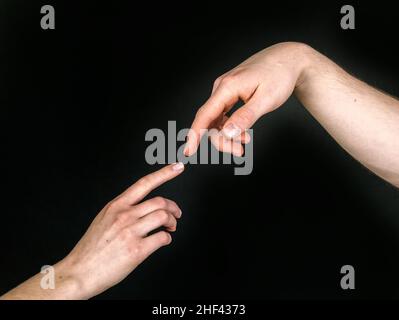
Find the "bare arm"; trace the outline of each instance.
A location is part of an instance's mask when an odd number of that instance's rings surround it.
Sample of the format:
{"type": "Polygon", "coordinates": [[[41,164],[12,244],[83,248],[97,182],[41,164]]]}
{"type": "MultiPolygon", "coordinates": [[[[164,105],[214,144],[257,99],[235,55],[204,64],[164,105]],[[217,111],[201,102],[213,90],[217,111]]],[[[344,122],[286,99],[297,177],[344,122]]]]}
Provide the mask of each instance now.
{"type": "Polygon", "coordinates": [[[180,174],[184,169],[183,163],[167,166],[158,171],[144,177],[103,208],[94,220],[86,233],[69,255],[54,266],[54,289],[42,285],[44,274],[38,274],[4,295],[0,299],[31,299],[35,300],[44,299],[88,299],[108,289],[121,281],[149,256],[155,251],[171,242],[170,232],[176,231],[177,219],[181,218],[181,210],[173,201],[158,197],[141,202],[150,191],[180,174]],[[167,231],[152,232],[163,226],[167,231]]]}
{"type": "Polygon", "coordinates": [[[243,149],[241,143],[247,142],[244,131],[252,126],[259,117],[280,107],[293,92],[309,111],[346,151],[368,168],[384,179],[399,187],[399,101],[373,88],[350,75],[329,59],[308,46],[300,43],[281,43],[261,51],[220,77],[215,82],[211,97],[198,111],[192,125],[185,153],[189,156],[197,150],[200,133],[200,129],[211,128],[221,129],[225,139],[216,145],[219,150],[241,154],[243,149]],[[225,115],[240,98],[246,103],[229,118],[225,115]]]}
{"type": "Polygon", "coordinates": [[[366,167],[399,188],[399,101],[390,96],[383,93],[350,75],[327,58],[313,50],[308,54],[310,63],[303,71],[303,81],[295,90],[297,96],[308,110],[343,148],[366,167]]]}

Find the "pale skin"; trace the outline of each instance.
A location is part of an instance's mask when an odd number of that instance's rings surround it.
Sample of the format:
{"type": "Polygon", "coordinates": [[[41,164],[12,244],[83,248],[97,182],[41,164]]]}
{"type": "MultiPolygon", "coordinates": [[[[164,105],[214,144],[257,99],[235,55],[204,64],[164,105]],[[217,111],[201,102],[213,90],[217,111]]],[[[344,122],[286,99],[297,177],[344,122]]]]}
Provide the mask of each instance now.
{"type": "Polygon", "coordinates": [[[68,256],[53,266],[55,271],[55,289],[42,289],[41,282],[44,275],[39,273],[4,295],[0,299],[87,299],[97,295],[120,282],[151,254],[162,247],[170,244],[172,239],[170,233],[176,231],[177,221],[182,213],[176,203],[168,199],[158,197],[142,201],[145,196],[155,188],[179,175],[184,169],[184,165],[180,163],[169,165],[141,179],[116,198],[107,204],[96,217],[85,234],[68,256]],[[164,230],[151,233],[162,226],[164,230]]]}
{"type": "MultiPolygon", "coordinates": [[[[260,117],[280,107],[294,93],[307,109],[347,152],[372,171],[395,186],[399,188],[399,103],[396,99],[373,88],[350,75],[330,60],[308,46],[300,43],[281,43],[261,51],[217,79],[214,84],[211,96],[197,113],[189,133],[185,154],[190,155],[196,152],[202,129],[215,129],[211,135],[212,142],[220,151],[232,153],[239,156],[243,153],[242,143],[248,143],[250,138],[246,132],[260,117]],[[229,117],[225,115],[239,99],[245,101],[244,105],[229,117]]],[[[87,299],[101,293],[122,280],[153,252],[171,242],[170,232],[176,230],[177,219],[181,217],[181,211],[174,202],[160,197],[141,202],[150,191],[183,172],[183,165],[170,165],[140,180],[104,208],[95,219],[85,235],[68,256],[54,266],[56,275],[56,290],[43,290],[40,285],[43,274],[38,274],[4,295],[1,299],[87,299]],[[163,226],[167,229],[148,236],[149,232],[163,226]]]]}
{"type": "Polygon", "coordinates": [[[352,76],[326,57],[303,43],[286,42],[272,46],[254,55],[230,71],[219,77],[214,83],[211,96],[197,112],[188,136],[185,154],[190,155],[196,152],[201,130],[215,128],[217,133],[210,139],[220,151],[229,152],[239,156],[243,153],[243,143],[247,143],[249,138],[245,132],[262,116],[280,107],[292,94],[296,95],[303,105],[326,130],[348,153],[373,172],[393,185],[399,188],[399,104],[398,100],[368,85],[352,76]],[[225,115],[239,99],[245,104],[229,117],[225,115]]]}

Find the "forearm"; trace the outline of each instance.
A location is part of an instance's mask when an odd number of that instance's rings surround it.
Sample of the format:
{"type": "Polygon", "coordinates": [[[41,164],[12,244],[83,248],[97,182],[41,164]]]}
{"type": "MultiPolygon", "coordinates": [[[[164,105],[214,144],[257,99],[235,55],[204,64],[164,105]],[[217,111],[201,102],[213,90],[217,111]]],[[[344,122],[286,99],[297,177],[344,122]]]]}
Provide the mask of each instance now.
{"type": "Polygon", "coordinates": [[[72,300],[84,298],[83,292],[79,283],[73,275],[66,264],[62,261],[54,266],[54,288],[43,288],[42,281],[46,274],[39,273],[12,290],[0,297],[0,299],[7,300],[72,300]]]}
{"type": "Polygon", "coordinates": [[[347,152],[376,174],[393,184],[399,187],[399,101],[373,88],[350,75],[330,60],[307,46],[304,50],[304,64],[295,92],[300,101],[316,119],[347,152]]]}

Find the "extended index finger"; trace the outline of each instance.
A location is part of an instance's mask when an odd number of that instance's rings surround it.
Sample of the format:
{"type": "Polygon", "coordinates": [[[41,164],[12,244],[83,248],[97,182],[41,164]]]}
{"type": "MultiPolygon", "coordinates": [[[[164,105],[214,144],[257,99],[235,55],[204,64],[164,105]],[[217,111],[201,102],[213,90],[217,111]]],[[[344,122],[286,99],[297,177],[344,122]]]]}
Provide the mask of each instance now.
{"type": "Polygon", "coordinates": [[[204,133],[204,129],[209,129],[211,123],[224,113],[231,109],[231,108],[239,99],[239,95],[237,90],[235,90],[230,86],[224,85],[222,82],[219,86],[203,106],[198,110],[187,137],[187,143],[184,152],[185,156],[190,156],[195,153],[199,145],[201,139],[204,133]]]}
{"type": "Polygon", "coordinates": [[[125,191],[120,197],[121,200],[126,202],[130,205],[138,203],[140,201],[153,190],[168,181],[174,178],[180,174],[184,169],[184,163],[176,163],[167,166],[140,179],[134,184],[125,191]]]}

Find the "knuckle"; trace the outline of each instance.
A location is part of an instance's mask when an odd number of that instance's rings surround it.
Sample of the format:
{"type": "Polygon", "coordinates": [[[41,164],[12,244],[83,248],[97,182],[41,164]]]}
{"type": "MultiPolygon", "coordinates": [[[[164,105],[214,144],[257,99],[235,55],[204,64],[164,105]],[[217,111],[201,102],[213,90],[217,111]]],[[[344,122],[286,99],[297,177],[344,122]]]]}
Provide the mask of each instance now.
{"type": "Polygon", "coordinates": [[[219,85],[223,78],[224,77],[220,76],[219,77],[215,79],[213,83],[213,87],[215,88],[219,85]]]}
{"type": "Polygon", "coordinates": [[[139,188],[143,189],[147,189],[149,187],[150,183],[148,176],[144,176],[146,177],[142,177],[138,182],[138,184],[139,188]]]}
{"type": "Polygon", "coordinates": [[[124,226],[129,221],[130,217],[130,216],[129,212],[121,212],[117,214],[115,218],[114,224],[118,226],[124,226]]]}
{"type": "Polygon", "coordinates": [[[178,210],[180,209],[176,202],[172,200],[169,200],[170,206],[175,209],[179,209],[178,210]]]}
{"type": "Polygon", "coordinates": [[[130,229],[129,228],[125,228],[123,229],[119,232],[119,236],[123,243],[124,242],[130,242],[131,236],[132,238],[132,233],[130,229]]]}
{"type": "Polygon", "coordinates": [[[160,196],[158,196],[153,199],[153,202],[154,200],[156,206],[161,207],[165,207],[167,204],[167,200],[164,198],[160,196]]]}
{"type": "Polygon", "coordinates": [[[202,106],[199,108],[198,109],[195,116],[197,118],[201,118],[204,114],[205,112],[206,114],[206,110],[204,106],[202,106]]]}
{"type": "Polygon", "coordinates": [[[110,211],[115,211],[119,206],[119,201],[118,201],[115,199],[108,202],[108,203],[106,207],[107,207],[107,211],[109,212],[110,211]]]}
{"type": "Polygon", "coordinates": [[[130,256],[135,257],[139,257],[143,255],[143,246],[141,241],[139,241],[129,244],[128,249],[130,256]]]}
{"type": "Polygon", "coordinates": [[[164,210],[160,210],[157,214],[157,218],[159,222],[163,224],[168,222],[169,220],[169,216],[168,212],[167,212],[164,210]]]}
{"type": "MultiPolygon", "coordinates": [[[[210,114],[210,109],[208,109],[206,105],[202,105],[197,111],[195,117],[197,120],[200,119],[204,120],[208,122],[211,122],[213,120],[210,114]]],[[[204,129],[206,128],[202,128],[200,129],[204,129]]]]}
{"type": "Polygon", "coordinates": [[[141,217],[142,208],[136,205],[130,208],[128,212],[129,212],[130,219],[133,220],[133,219],[135,220],[141,217]]]}
{"type": "Polygon", "coordinates": [[[252,122],[254,118],[254,114],[253,111],[248,108],[243,108],[239,111],[241,112],[237,115],[240,121],[242,121],[244,123],[250,123],[252,122]]]}
{"type": "Polygon", "coordinates": [[[233,82],[237,80],[237,75],[232,73],[226,75],[221,79],[220,83],[225,86],[228,85],[232,84],[233,82]]]}

